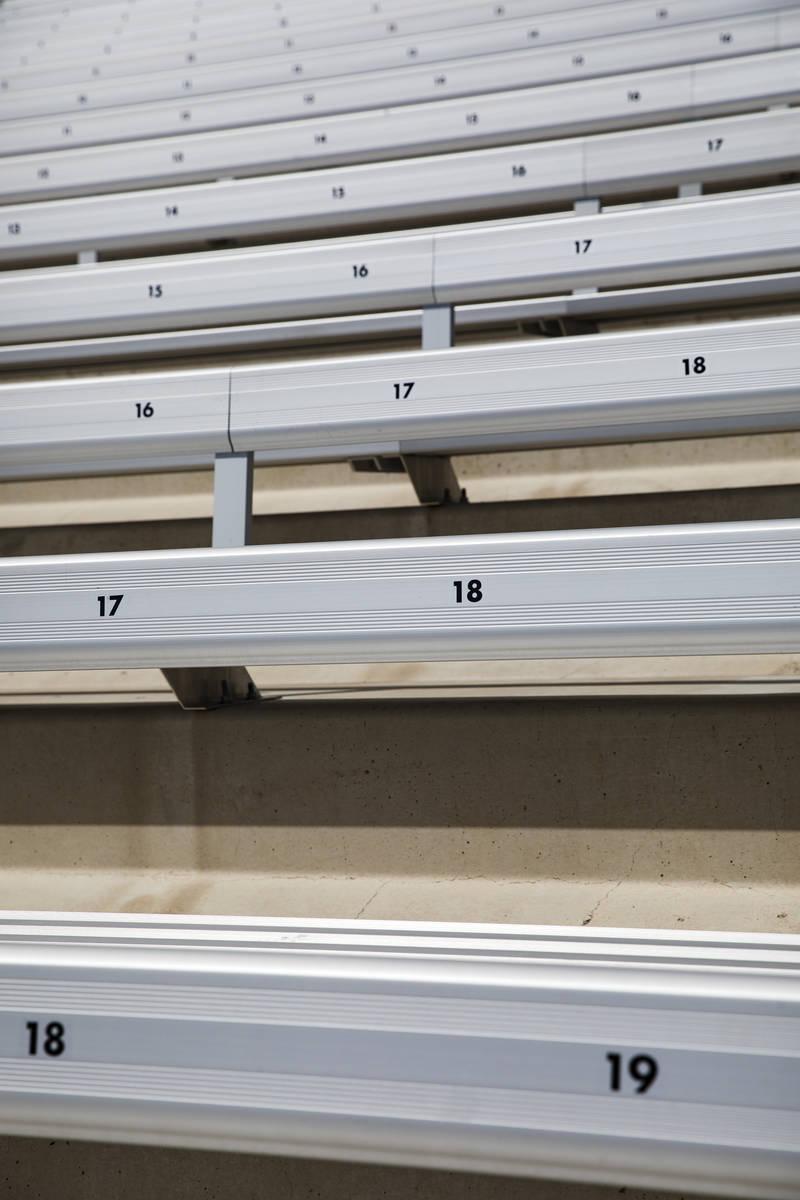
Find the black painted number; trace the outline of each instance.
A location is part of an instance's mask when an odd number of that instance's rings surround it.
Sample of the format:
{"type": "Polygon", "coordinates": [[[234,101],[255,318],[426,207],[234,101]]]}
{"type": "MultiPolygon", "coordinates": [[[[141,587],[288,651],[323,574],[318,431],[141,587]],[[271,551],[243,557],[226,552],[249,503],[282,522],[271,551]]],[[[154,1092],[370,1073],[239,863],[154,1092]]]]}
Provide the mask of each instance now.
{"type": "Polygon", "coordinates": [[[707,142],[707,148],[708,152],[716,152],[720,150],[723,144],[724,139],[720,136],[719,138],[709,139],[707,142]]]}
{"type": "Polygon", "coordinates": [[[148,285],[148,296],[151,298],[161,298],[163,295],[162,284],[156,284],[154,285],[148,285]]]}
{"type": "Polygon", "coordinates": [[[179,207],[176,205],[165,205],[165,216],[168,217],[179,216],[179,207]]]}
{"type": "Polygon", "coordinates": [[[115,616],[125,595],[123,594],[111,595],[106,596],[102,595],[97,596],[97,600],[99,604],[99,617],[111,616],[115,616]]]}
{"type": "Polygon", "coordinates": [[[592,243],[592,238],[582,239],[574,241],[574,249],[576,254],[586,254],[588,251],[592,243]]]}
{"type": "MultiPolygon", "coordinates": [[[[44,1038],[42,1044],[42,1048],[45,1054],[51,1057],[58,1057],[65,1051],[65,1027],[61,1022],[53,1021],[47,1024],[44,1030],[44,1038]]],[[[36,1056],[39,1051],[39,1022],[27,1022],[26,1027],[28,1034],[28,1056],[36,1056]]]]}
{"type": "Polygon", "coordinates": [[[361,264],[353,264],[352,269],[354,277],[365,277],[369,274],[368,267],[363,263],[361,264]]]}
{"type": "Polygon", "coordinates": [[[399,399],[404,399],[409,397],[415,385],[413,380],[401,383],[394,383],[394,398],[399,399]]]}
{"type": "MultiPolygon", "coordinates": [[[[475,579],[471,579],[466,585],[466,598],[468,602],[473,603],[479,602],[483,599],[482,586],[482,581],[475,579]]],[[[455,580],[453,584],[456,594],[456,603],[462,603],[464,598],[464,583],[460,580],[455,580]]]]}
{"type": "Polygon", "coordinates": [[[517,165],[512,165],[511,172],[513,177],[525,177],[527,174],[527,170],[524,164],[517,165]]]}
{"type": "MultiPolygon", "coordinates": [[[[644,1094],[654,1082],[658,1074],[658,1065],[655,1059],[649,1055],[640,1054],[633,1057],[627,1062],[627,1073],[638,1086],[635,1089],[638,1094],[644,1094]]],[[[605,1056],[610,1064],[610,1091],[622,1091],[623,1056],[618,1053],[609,1053],[605,1056]]]]}
{"type": "Polygon", "coordinates": [[[18,222],[13,222],[8,225],[8,233],[12,235],[17,235],[21,233],[21,226],[18,222]]]}
{"type": "Polygon", "coordinates": [[[137,402],[135,406],[137,419],[140,418],[151,418],[154,414],[154,409],[151,403],[147,402],[143,404],[137,402]]]}
{"type": "Polygon", "coordinates": [[[346,193],[344,187],[340,186],[332,187],[332,197],[338,199],[345,198],[346,193]]]}
{"type": "Polygon", "coordinates": [[[703,374],[706,370],[706,361],[704,356],[695,356],[693,359],[687,358],[682,359],[684,371],[684,375],[688,376],[692,374],[703,374]]]}

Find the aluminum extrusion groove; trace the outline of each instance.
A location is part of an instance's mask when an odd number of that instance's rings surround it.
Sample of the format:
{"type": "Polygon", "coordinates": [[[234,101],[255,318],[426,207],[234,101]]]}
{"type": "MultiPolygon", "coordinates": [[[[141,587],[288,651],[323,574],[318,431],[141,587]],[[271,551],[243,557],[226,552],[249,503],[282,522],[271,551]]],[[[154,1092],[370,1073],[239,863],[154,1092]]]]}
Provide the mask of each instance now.
{"type": "Polygon", "coordinates": [[[0,317],[0,343],[66,337],[84,333],[117,333],[264,320],[268,315],[284,318],[532,296],[571,287],[614,286],[800,267],[800,190],[782,189],[719,199],[658,204],[639,209],[608,211],[592,216],[569,214],[497,223],[482,223],[395,235],[375,235],[233,251],[8,272],[3,281],[5,307],[0,317]]]}
{"type": "MultiPolygon", "coordinates": [[[[116,143],[116,130],[109,131],[109,144],[34,152],[27,151],[3,158],[0,200],[14,201],[214,179],[232,175],[255,175],[504,144],[751,111],[771,105],[800,102],[800,50],[790,49],[711,62],[557,84],[344,114],[230,128],[220,132],[197,132],[116,143]]],[[[60,140],[68,147],[73,133],[66,133],[60,140]]],[[[61,129],[73,129],[69,121],[61,129]]]]}
{"type": "Polygon", "coordinates": [[[594,194],[624,195],[701,179],[706,183],[770,176],[800,168],[800,107],[581,138],[370,164],[208,184],[1,206],[0,211],[0,259],[5,262],[57,254],[73,255],[84,248],[103,251],[179,245],[217,237],[248,237],[309,229],[353,227],[371,221],[408,220],[529,206],[594,194]]]}
{"type": "Polygon", "coordinates": [[[596,335],[424,352],[414,351],[229,370],[213,369],[0,385],[0,478],[179,465],[230,451],[257,451],[260,462],[289,463],[411,453],[447,454],[517,448],[800,429],[800,317],[621,334],[596,335]]]}
{"type": "Polygon", "coordinates": [[[443,1167],[788,1200],[795,1196],[800,1162],[800,1093],[796,1085],[800,1043],[800,941],[790,936],[368,922],[274,921],[9,912],[0,922],[0,1128],[6,1133],[195,1146],[443,1167]]]}
{"type": "Polygon", "coordinates": [[[800,648],[800,521],[777,521],[573,532],[304,544],[291,546],[8,559],[0,562],[0,670],[199,666],[356,662],[431,661],[731,653],[796,653],[800,648]]]}

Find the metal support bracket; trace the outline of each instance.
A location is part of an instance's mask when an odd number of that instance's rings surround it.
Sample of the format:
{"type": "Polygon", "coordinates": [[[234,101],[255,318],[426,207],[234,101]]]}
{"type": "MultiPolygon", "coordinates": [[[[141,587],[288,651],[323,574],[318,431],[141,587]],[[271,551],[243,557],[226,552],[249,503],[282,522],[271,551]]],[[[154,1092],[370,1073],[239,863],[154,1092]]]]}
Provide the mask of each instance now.
{"type": "Polygon", "coordinates": [[[564,316],[555,318],[544,318],[519,322],[518,327],[522,333],[530,335],[535,334],[550,337],[555,337],[585,335],[597,333],[599,328],[597,322],[588,319],[564,316]]]}
{"type": "Polygon", "coordinates": [[[239,667],[185,667],[162,669],[163,674],[183,708],[187,710],[208,710],[260,701],[262,697],[246,668],[239,667]]]}
{"type": "MultiPolygon", "coordinates": [[[[215,458],[212,546],[216,548],[229,548],[247,545],[251,538],[252,516],[253,452],[217,454],[215,458]]],[[[184,667],[161,670],[184,710],[206,710],[261,701],[262,697],[247,669],[242,666],[225,667],[184,667]]]]}
{"type": "Polygon", "coordinates": [[[410,453],[397,455],[378,455],[350,460],[351,469],[358,473],[407,474],[421,504],[467,503],[466,490],[460,486],[449,456],[410,453]]]}
{"type": "Polygon", "coordinates": [[[412,453],[402,455],[402,461],[421,504],[467,503],[466,490],[460,486],[449,455],[425,455],[412,453]]]}

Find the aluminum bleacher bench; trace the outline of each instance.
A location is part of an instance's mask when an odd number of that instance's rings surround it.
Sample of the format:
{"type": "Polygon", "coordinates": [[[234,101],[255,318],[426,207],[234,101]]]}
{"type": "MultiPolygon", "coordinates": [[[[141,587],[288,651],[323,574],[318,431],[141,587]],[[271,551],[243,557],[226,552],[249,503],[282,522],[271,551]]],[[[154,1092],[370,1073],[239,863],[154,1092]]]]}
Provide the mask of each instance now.
{"type": "Polygon", "coordinates": [[[7,912],[0,923],[0,1031],[5,1049],[0,1065],[0,1125],[9,1133],[268,1152],[533,1175],[786,1200],[796,1195],[800,1139],[796,1070],[800,1008],[798,938],[786,935],[401,922],[284,920],[7,912]]]}
{"type": "MultiPolygon", "coordinates": [[[[380,40],[374,40],[358,25],[334,25],[326,45],[299,50],[293,37],[289,46],[273,35],[266,44],[255,26],[251,41],[243,41],[229,60],[201,65],[194,61],[186,62],[185,42],[175,49],[177,60],[169,71],[140,64],[138,71],[105,79],[94,78],[79,84],[48,79],[44,86],[21,88],[19,78],[6,74],[0,121],[19,120],[49,114],[84,113],[115,106],[217,95],[217,99],[247,89],[348,76],[347,95],[354,96],[353,77],[367,74],[377,81],[377,74],[429,63],[446,72],[459,60],[523,50],[529,62],[525,85],[620,70],[714,57],[721,52],[739,54],[780,48],[792,44],[792,15],[786,10],[779,28],[777,13],[751,13],[753,0],[743,0],[737,5],[721,0],[709,6],[709,17],[717,9],[721,14],[710,24],[700,8],[688,27],[673,19],[660,20],[653,4],[614,5],[614,21],[603,20],[606,9],[589,10],[578,31],[572,14],[553,14],[551,36],[542,21],[533,29],[530,18],[464,25],[456,12],[449,16],[448,27],[413,34],[413,45],[382,28],[380,40]],[[737,7],[748,15],[736,18],[737,7]],[[637,55],[631,64],[630,49],[637,55]]],[[[86,48],[83,36],[74,44],[77,61],[86,63],[86,48]]],[[[791,10],[793,0],[780,0],[775,9],[791,10]]],[[[512,79],[500,82],[504,89],[513,79],[515,56],[511,58],[512,79]]],[[[145,31],[143,46],[152,43],[152,32],[145,31]]],[[[159,41],[169,38],[159,21],[159,41]]]]}
{"type": "Polygon", "coordinates": [[[444,537],[65,556],[36,556],[0,560],[0,669],[8,671],[150,667],[165,668],[314,663],[491,660],[717,654],[797,653],[800,643],[800,520],[545,533],[444,537]]]}
{"type": "MultiPolygon", "coordinates": [[[[35,152],[24,142],[19,153],[4,157],[0,174],[0,201],[36,199],[284,171],[509,144],[743,112],[800,101],[800,50],[783,51],[616,76],[439,101],[198,133],[187,130],[179,135],[117,142],[118,130],[112,122],[106,144],[68,149],[73,133],[62,134],[56,149],[35,152]]],[[[68,120],[62,128],[74,129],[68,120]]]]}
{"type": "MultiPolygon", "coordinates": [[[[715,22],[693,26],[690,38],[682,28],[596,40],[584,54],[567,44],[532,52],[528,50],[474,56],[440,64],[429,63],[399,69],[352,74],[300,83],[282,84],[175,100],[101,108],[91,111],[13,119],[0,123],[0,154],[8,155],[163,136],[299,119],[310,114],[323,118],[332,115],[517,88],[574,81],[684,63],[698,63],[719,58],[795,49],[800,41],[800,11],[769,17],[745,17],[727,23],[724,30],[715,22]]],[[[628,99],[635,106],[642,101],[628,99]]]]}
{"type": "Polygon", "coordinates": [[[255,450],[257,462],[281,464],[387,455],[465,453],[506,449],[780,430],[800,428],[800,318],[789,317],[649,331],[510,343],[439,351],[392,353],[275,365],[76,378],[0,385],[0,478],[209,465],[215,454],[255,450]]]}
{"type": "MultiPolygon", "coordinates": [[[[761,305],[796,302],[800,294],[800,271],[784,271],[727,278],[596,291],[586,290],[528,299],[453,305],[453,330],[488,333],[510,328],[516,332],[575,333],[600,320],[654,314],[684,316],[687,311],[712,308],[718,315],[724,310],[757,310],[761,305]]],[[[36,363],[40,366],[114,360],[159,359],[165,356],[190,354],[199,358],[221,351],[260,350],[302,345],[307,349],[349,342],[361,345],[379,338],[424,334],[426,308],[344,316],[298,319],[114,336],[98,336],[36,342],[36,363]]],[[[0,366],[15,368],[31,365],[31,343],[0,345],[0,366]]]]}
{"type": "Polygon", "coordinates": [[[158,250],[219,237],[252,237],[315,229],[359,228],[365,224],[526,208],[589,196],[622,196],[695,181],[712,184],[773,176],[800,168],[800,108],[785,109],[578,138],[377,163],[210,184],[144,190],[0,207],[0,263],[77,253],[85,249],[117,252],[151,246],[158,250]]]}
{"type": "MultiPolygon", "coordinates": [[[[650,29],[667,28],[711,19],[763,14],[765,8],[756,0],[676,0],[667,7],[658,7],[646,0],[594,0],[593,5],[582,1],[579,32],[571,5],[533,0],[513,0],[509,3],[468,2],[448,5],[438,0],[433,8],[393,0],[357,5],[295,7],[285,4],[279,11],[259,5],[226,5],[225,11],[199,10],[196,5],[172,5],[168,9],[139,1],[132,7],[108,16],[102,7],[77,8],[26,19],[24,13],[0,18],[4,34],[0,55],[9,92],[31,84],[38,71],[46,66],[48,84],[82,82],[175,69],[194,71],[210,64],[282,52],[296,63],[299,56],[322,47],[363,42],[395,44],[404,62],[414,62],[420,36],[446,30],[458,46],[460,36],[482,27],[489,41],[476,44],[481,54],[493,44],[490,29],[501,30],[525,20],[525,46],[539,46],[650,29]],[[153,31],[157,26],[159,43],[154,44],[153,31]]],[[[769,0],[768,12],[791,9],[794,0],[769,0]]],[[[371,62],[357,63],[357,69],[367,69],[371,62]]]]}
{"type": "Polygon", "coordinates": [[[668,281],[800,267],[800,191],[790,188],[613,210],[591,215],[559,215],[389,235],[380,234],[263,248],[9,272],[3,277],[0,342],[190,327],[266,319],[342,313],[542,295],[562,289],[668,281]]]}

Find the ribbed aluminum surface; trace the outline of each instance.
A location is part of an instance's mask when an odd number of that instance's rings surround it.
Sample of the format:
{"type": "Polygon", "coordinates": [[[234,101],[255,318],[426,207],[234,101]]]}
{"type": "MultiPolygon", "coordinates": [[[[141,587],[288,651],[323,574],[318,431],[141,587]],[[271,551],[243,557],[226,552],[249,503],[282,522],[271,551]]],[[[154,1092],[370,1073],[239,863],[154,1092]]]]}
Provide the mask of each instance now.
{"type": "Polygon", "coordinates": [[[373,311],[407,306],[532,296],[570,287],[613,286],[800,267],[800,191],[780,190],[698,202],[655,205],[646,208],[461,226],[396,235],[381,234],[270,247],[8,273],[3,282],[4,306],[0,315],[0,342],[66,337],[81,333],[140,331],[285,317],[373,311]]]}
{"type": "Polygon", "coordinates": [[[8,478],[128,467],[137,462],[154,466],[230,451],[257,450],[261,462],[285,463],[411,452],[445,453],[800,428],[800,317],[633,333],[507,343],[500,346],[334,358],[318,362],[228,370],[213,369],[0,385],[0,477],[8,478]]]}
{"type": "Polygon", "coordinates": [[[0,254],[4,261],[76,252],[85,247],[100,251],[151,245],[160,248],[220,236],[250,236],[294,230],[357,227],[367,221],[396,220],[532,205],[590,195],[635,193],[658,186],[676,187],[683,180],[710,182],[773,175],[800,167],[800,109],[788,109],[640,130],[411,159],[216,183],[5,206],[0,209],[0,254]]]}
{"type": "Polygon", "coordinates": [[[518,31],[518,40],[525,48],[490,54],[470,51],[471,57],[437,60],[415,66],[338,75],[285,84],[270,80],[266,86],[146,103],[120,105],[64,114],[50,111],[46,115],[7,120],[0,124],[0,154],[9,155],[126,140],[297,119],[312,114],[323,116],[502,90],[602,76],[614,76],[631,71],[790,49],[800,42],[800,21],[795,14],[778,13],[693,24],[690,37],[682,27],[616,36],[529,51],[524,24],[518,31]]]}
{"type": "Polygon", "coordinates": [[[576,532],[359,542],[216,550],[7,559],[0,562],[0,670],[192,665],[527,658],[729,653],[796,652],[800,647],[800,522],[779,521],[576,532]]]}
{"type": "Polygon", "coordinates": [[[505,144],[753,110],[772,104],[796,102],[800,96],[800,50],[791,49],[655,70],[643,70],[569,83],[535,86],[446,100],[276,122],[267,125],[247,124],[217,132],[186,132],[175,136],[146,138],[117,144],[116,126],[107,132],[107,145],[70,148],[74,125],[70,119],[61,126],[60,148],[32,153],[27,141],[22,152],[4,157],[0,197],[9,201],[201,180],[236,174],[250,175],[505,144]]]}
{"type": "MultiPolygon", "coordinates": [[[[384,16],[378,41],[355,26],[339,25],[334,44],[302,49],[273,37],[266,45],[256,30],[253,46],[242,45],[234,60],[202,67],[182,53],[171,69],[106,80],[88,78],[81,87],[47,80],[35,90],[15,88],[16,79],[6,79],[3,122],[31,122],[29,129],[39,131],[45,123],[36,118],[51,116],[56,124],[71,112],[83,127],[83,115],[115,107],[121,120],[125,120],[124,106],[192,99],[193,120],[198,96],[223,113],[234,105],[237,94],[247,90],[258,119],[265,119],[264,105],[270,102],[265,88],[302,82],[333,92],[340,76],[348,97],[362,85],[370,84],[366,107],[372,107],[381,85],[376,74],[397,71],[398,82],[405,73],[419,85],[424,78],[423,63],[447,75],[443,86],[450,95],[465,89],[451,78],[461,73],[462,58],[475,69],[487,55],[510,54],[510,78],[502,78],[501,88],[517,82],[517,71],[528,58],[528,69],[520,77],[524,86],[653,66],[784,48],[794,43],[792,13],[785,13],[782,26],[776,13],[738,14],[752,8],[752,0],[717,0],[717,18],[710,23],[692,15],[690,4],[683,0],[683,16],[693,22],[687,31],[668,8],[666,19],[660,19],[652,4],[632,4],[629,17],[617,5],[611,19],[598,9],[584,17],[578,31],[572,14],[566,13],[532,27],[530,18],[495,20],[488,24],[454,24],[450,14],[450,28],[417,32],[412,41],[389,34],[384,16]]],[[[792,9],[792,0],[778,0],[774,8],[792,9]]],[[[148,31],[138,49],[152,41],[154,31],[148,31]]],[[[486,91],[498,86],[496,80],[484,82],[486,91]]],[[[339,108],[361,107],[346,100],[339,108]]]]}
{"type": "MultiPolygon", "coordinates": [[[[38,111],[60,111],[111,103],[137,103],[147,98],[213,90],[230,90],[266,83],[269,67],[280,81],[313,77],[315,68],[337,48],[327,73],[334,75],[410,64],[437,55],[446,61],[470,53],[525,46],[533,48],[632,32],[760,13],[763,6],[755,0],[675,0],[666,8],[656,8],[647,0],[626,0],[583,7],[579,29],[567,4],[556,10],[552,0],[544,5],[526,0],[501,5],[475,2],[444,6],[438,1],[433,11],[396,3],[362,6],[363,11],[337,7],[338,20],[332,21],[330,11],[226,8],[225,15],[184,6],[157,12],[140,3],[124,12],[128,19],[120,24],[100,9],[82,14],[72,6],[55,14],[57,20],[6,18],[0,59],[12,114],[18,114],[17,100],[38,101],[38,111]],[[46,70],[47,86],[33,91],[46,70]],[[153,31],[157,23],[159,44],[154,44],[153,31]]],[[[768,0],[770,12],[793,8],[793,0],[768,0]]]]}
{"type": "Polygon", "coordinates": [[[474,926],[8,913],[0,923],[0,1127],[6,1132],[193,1145],[440,1166],[656,1186],[683,1187],[735,1196],[788,1198],[796,1195],[800,1114],[797,1068],[800,1051],[800,943],[793,937],[484,925],[474,926]]]}

